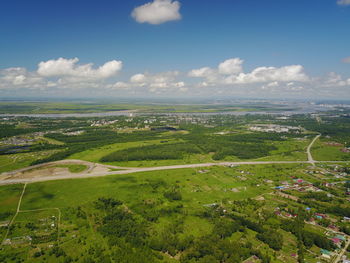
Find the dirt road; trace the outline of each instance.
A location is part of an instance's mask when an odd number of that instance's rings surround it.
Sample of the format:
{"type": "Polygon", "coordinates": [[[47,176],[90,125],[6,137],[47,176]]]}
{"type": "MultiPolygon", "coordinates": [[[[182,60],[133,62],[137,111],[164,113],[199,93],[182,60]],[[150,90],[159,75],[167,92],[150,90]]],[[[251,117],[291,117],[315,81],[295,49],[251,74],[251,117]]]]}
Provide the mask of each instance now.
{"type": "Polygon", "coordinates": [[[316,140],[322,135],[320,134],[316,136],[312,141],[307,148],[308,162],[314,166],[315,166],[315,160],[314,160],[312,155],[311,153],[311,149],[316,140]]]}

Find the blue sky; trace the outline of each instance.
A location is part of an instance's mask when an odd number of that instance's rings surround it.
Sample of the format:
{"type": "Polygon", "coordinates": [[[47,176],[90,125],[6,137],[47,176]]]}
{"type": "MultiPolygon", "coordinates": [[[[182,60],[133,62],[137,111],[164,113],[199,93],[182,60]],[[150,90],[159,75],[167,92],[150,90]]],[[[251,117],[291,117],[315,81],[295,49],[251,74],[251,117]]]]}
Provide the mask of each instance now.
{"type": "MultiPolygon", "coordinates": [[[[350,63],[344,63],[350,55],[350,1],[324,0],[215,0],[155,0],[169,4],[179,3],[178,17],[158,24],[142,23],[132,16],[133,9],[150,3],[154,0],[53,0],[3,0],[0,4],[0,70],[4,71],[9,68],[23,68],[27,72],[17,73],[24,75],[26,79],[33,77],[38,69],[38,63],[61,58],[69,59],[80,58],[75,66],[93,63],[96,68],[111,60],[122,61],[122,70],[108,80],[104,79],[97,82],[100,86],[120,82],[128,84],[129,78],[136,74],[147,74],[148,82],[166,72],[179,71],[171,80],[177,83],[183,82],[182,90],[196,95],[198,90],[191,91],[197,80],[188,76],[187,72],[204,67],[216,68],[218,64],[228,59],[237,58],[244,60],[242,73],[248,74],[258,67],[274,67],[278,68],[290,65],[302,65],[304,73],[311,79],[324,79],[302,86],[323,85],[332,71],[342,83],[339,87],[349,94],[350,76],[350,63]]],[[[201,76],[207,83],[206,90],[209,86],[216,92],[224,85],[222,93],[236,88],[237,82],[223,85],[223,81],[214,81],[208,84],[208,76],[201,76]]],[[[68,76],[45,75],[56,95],[60,93],[59,88],[54,82],[68,76]]],[[[122,90],[122,93],[148,92],[144,86],[139,89],[134,85],[122,90]]],[[[252,91],[269,83],[250,81],[248,85],[252,91]]],[[[16,87],[9,86],[0,88],[0,94],[10,95],[16,87]]],[[[18,87],[25,94],[28,86],[18,87]]],[[[281,82],[278,78],[268,78],[272,82],[281,82]]],[[[293,82],[293,77],[285,81],[282,77],[283,82],[293,82]]],[[[297,77],[294,82],[304,82],[297,77]]],[[[8,73],[2,72],[3,78],[8,73]]]]}

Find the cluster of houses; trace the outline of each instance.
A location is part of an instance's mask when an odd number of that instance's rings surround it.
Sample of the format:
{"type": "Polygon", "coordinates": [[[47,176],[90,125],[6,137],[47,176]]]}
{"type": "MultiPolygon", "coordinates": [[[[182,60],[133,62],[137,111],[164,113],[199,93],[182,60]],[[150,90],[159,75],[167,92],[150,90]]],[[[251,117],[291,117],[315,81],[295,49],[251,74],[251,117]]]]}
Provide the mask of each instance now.
{"type": "MultiPolygon", "coordinates": [[[[324,249],[322,249],[320,250],[321,258],[328,261],[329,260],[331,260],[331,258],[337,255],[337,251],[342,248],[342,245],[347,242],[347,237],[344,235],[338,233],[332,232],[328,232],[330,233],[327,233],[328,238],[330,239],[337,248],[336,251],[331,251],[324,249]]],[[[342,262],[345,263],[350,263],[350,261],[345,254],[342,258],[342,262]]]]}
{"type": "Polygon", "coordinates": [[[350,153],[350,147],[345,147],[339,150],[343,152],[346,153],[350,153]]]}
{"type": "Polygon", "coordinates": [[[315,175],[319,175],[328,176],[330,175],[337,179],[344,178],[348,176],[348,174],[343,168],[338,166],[339,165],[335,165],[330,169],[328,166],[327,169],[323,168],[311,169],[305,171],[306,174],[315,175]]]}
{"type": "Polygon", "coordinates": [[[68,131],[63,133],[64,135],[71,136],[75,136],[83,134],[85,132],[83,130],[79,130],[77,131],[68,131]]]}
{"type": "MultiPolygon", "coordinates": [[[[347,237],[346,235],[339,232],[339,228],[333,224],[332,224],[327,227],[328,231],[329,230],[326,234],[329,240],[331,240],[334,245],[339,249],[341,248],[343,244],[347,241],[347,237]]],[[[286,210],[283,210],[278,207],[277,206],[274,213],[278,216],[285,218],[296,218],[298,214],[294,214],[286,210]]],[[[314,212],[316,213],[312,213],[312,217],[310,219],[307,223],[315,225],[317,225],[317,220],[328,219],[328,215],[321,213],[314,212]]],[[[323,249],[321,249],[321,258],[326,259],[326,260],[331,259],[333,255],[334,257],[335,252],[330,251],[323,249]]],[[[311,210],[312,209],[307,207],[306,210],[311,211],[311,210]]]]}
{"type": "Polygon", "coordinates": [[[22,145],[20,146],[26,145],[30,145],[34,143],[36,141],[35,138],[26,136],[27,137],[21,136],[13,136],[15,137],[6,138],[1,141],[0,140],[0,145],[13,145],[17,146],[22,145]]]}
{"type": "Polygon", "coordinates": [[[113,120],[109,121],[105,120],[98,120],[94,121],[91,121],[91,122],[90,126],[93,127],[98,127],[102,126],[111,125],[119,121],[117,120],[113,120]]]}
{"type": "Polygon", "coordinates": [[[302,132],[303,129],[301,127],[287,126],[278,125],[272,124],[257,124],[253,126],[248,127],[250,128],[248,129],[252,131],[264,132],[283,133],[290,133],[288,132],[298,133],[302,132]]]}
{"type": "Polygon", "coordinates": [[[314,186],[313,184],[302,179],[293,179],[293,182],[291,183],[287,181],[285,181],[281,182],[281,185],[275,187],[275,189],[280,190],[296,190],[300,192],[319,192],[324,191],[314,186]]]}

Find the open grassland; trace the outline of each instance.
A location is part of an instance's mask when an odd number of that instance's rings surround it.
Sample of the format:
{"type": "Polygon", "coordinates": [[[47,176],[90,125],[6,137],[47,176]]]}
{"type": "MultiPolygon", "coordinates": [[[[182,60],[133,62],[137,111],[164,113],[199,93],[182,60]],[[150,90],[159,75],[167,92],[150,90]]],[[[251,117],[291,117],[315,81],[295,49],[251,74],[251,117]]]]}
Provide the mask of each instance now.
{"type": "Polygon", "coordinates": [[[264,103],[250,104],[229,105],[221,104],[222,105],[214,104],[174,104],[170,106],[168,104],[154,103],[132,103],[134,104],[126,103],[107,103],[103,104],[97,103],[85,103],[79,102],[75,103],[63,102],[0,102],[0,113],[7,114],[41,114],[64,113],[90,113],[99,112],[118,111],[129,110],[147,112],[161,112],[168,113],[170,112],[185,113],[207,112],[212,113],[217,112],[248,111],[284,111],[293,110],[293,107],[283,106],[278,106],[264,103]]]}
{"type": "Polygon", "coordinates": [[[7,229],[7,225],[15,214],[16,212],[17,206],[23,187],[24,186],[17,184],[19,185],[9,185],[1,187],[0,188],[0,243],[3,239],[7,229]]]}
{"type": "MultiPolygon", "coordinates": [[[[274,189],[282,181],[291,181],[294,177],[312,182],[316,181],[316,177],[305,173],[308,165],[244,165],[233,167],[212,167],[197,169],[187,169],[147,172],[128,175],[112,175],[98,178],[62,180],[28,184],[24,194],[19,213],[10,231],[11,247],[5,244],[3,252],[8,256],[5,262],[14,262],[10,259],[16,254],[27,262],[51,262],[68,258],[78,262],[86,262],[87,258],[95,260],[102,257],[108,262],[112,258],[118,262],[118,255],[123,257],[136,256],[131,262],[141,263],[145,261],[137,261],[136,257],[148,258],[147,262],[179,262],[179,257],[189,253],[203,242],[225,243],[232,251],[244,251],[245,241],[253,246],[247,249],[247,254],[241,254],[245,260],[256,248],[261,252],[260,256],[268,255],[272,262],[294,262],[298,239],[287,230],[285,220],[275,215],[276,207],[289,211],[304,209],[302,204],[278,196],[274,189]],[[141,250],[132,238],[137,238],[143,231],[147,231],[147,246],[158,252],[152,256],[144,251],[150,251],[148,247],[141,250]],[[260,236],[272,234],[283,240],[275,250],[271,240],[265,240],[260,236]],[[121,235],[119,229],[126,235],[126,248],[124,242],[113,245],[113,237],[121,235]],[[260,222],[267,230],[259,228],[254,218],[265,219],[260,222]],[[213,233],[222,237],[216,241],[211,240],[213,233]],[[128,255],[124,254],[119,248],[127,249],[128,255]],[[230,209],[230,214],[225,214],[226,209],[230,209]],[[60,249],[54,247],[57,241],[60,249]],[[237,222],[244,224],[239,227],[237,222]],[[130,250],[131,243],[134,247],[130,250]]],[[[311,263],[317,262],[317,256],[320,252],[320,247],[312,246],[313,254],[306,256],[311,263]]],[[[305,225],[305,231],[323,236],[323,231],[313,226],[305,225]]],[[[8,188],[4,186],[0,188],[7,195],[8,188]]],[[[17,186],[17,199],[22,187],[17,186]]],[[[217,244],[219,251],[224,248],[217,244]]],[[[5,201],[0,201],[1,206],[5,201]]]]}
{"type": "Polygon", "coordinates": [[[345,147],[343,146],[331,145],[329,140],[322,140],[315,142],[315,143],[312,149],[312,154],[314,159],[318,161],[346,161],[350,160],[350,153],[340,151],[345,147]]]}
{"type": "Polygon", "coordinates": [[[80,173],[84,171],[88,168],[86,165],[76,164],[62,164],[58,165],[55,165],[55,167],[62,168],[66,168],[68,169],[70,173],[80,173]]]}
{"type": "Polygon", "coordinates": [[[279,161],[306,161],[307,159],[306,149],[310,142],[312,141],[313,137],[310,138],[312,139],[289,139],[285,141],[270,142],[271,145],[276,147],[278,149],[270,151],[269,156],[264,157],[255,159],[253,160],[262,161],[272,161],[270,160],[279,161]]]}
{"type": "Polygon", "coordinates": [[[17,185],[10,185],[2,186],[0,189],[0,222],[3,221],[9,220],[13,215],[16,211],[17,206],[20,195],[23,188],[23,186],[19,184],[15,184],[17,185]]]}
{"type": "Polygon", "coordinates": [[[183,198],[184,204],[189,207],[198,207],[218,201],[224,198],[228,198],[236,200],[252,197],[271,190],[271,188],[265,185],[256,186],[263,180],[267,178],[282,180],[282,178],[288,178],[295,171],[295,167],[304,167],[300,165],[266,165],[257,167],[243,166],[231,168],[223,167],[213,167],[206,169],[183,169],[175,170],[146,172],[127,175],[114,175],[97,178],[64,180],[29,184],[25,193],[22,204],[22,209],[29,210],[31,209],[74,206],[90,202],[101,196],[113,197],[121,200],[131,206],[137,206],[141,200],[162,198],[162,194],[152,190],[159,185],[166,188],[176,185],[180,187],[183,198]],[[242,175],[241,171],[247,172],[242,175]]]}
{"type": "Polygon", "coordinates": [[[52,151],[43,151],[32,153],[20,153],[16,154],[0,155],[0,173],[14,170],[22,168],[29,166],[35,161],[39,160],[48,156],[56,152],[55,150],[50,150],[52,151]]]}
{"type": "Polygon", "coordinates": [[[93,162],[100,162],[101,158],[111,153],[116,151],[128,149],[129,148],[146,146],[151,145],[162,144],[167,143],[165,144],[172,143],[181,142],[181,140],[171,139],[157,139],[155,140],[149,140],[139,141],[120,143],[116,143],[107,145],[100,147],[94,148],[74,154],[69,157],[69,159],[76,159],[88,161],[93,162]]]}
{"type": "Polygon", "coordinates": [[[74,159],[79,159],[93,162],[97,162],[120,166],[139,167],[146,167],[206,162],[225,161],[256,160],[299,161],[307,160],[306,149],[311,140],[311,135],[307,138],[297,137],[285,138],[281,135],[258,133],[243,133],[220,135],[209,133],[200,134],[186,132],[185,134],[181,133],[168,132],[158,135],[162,138],[154,140],[140,140],[128,142],[113,143],[98,147],[92,147],[87,150],[72,154],[67,158],[74,159]]]}

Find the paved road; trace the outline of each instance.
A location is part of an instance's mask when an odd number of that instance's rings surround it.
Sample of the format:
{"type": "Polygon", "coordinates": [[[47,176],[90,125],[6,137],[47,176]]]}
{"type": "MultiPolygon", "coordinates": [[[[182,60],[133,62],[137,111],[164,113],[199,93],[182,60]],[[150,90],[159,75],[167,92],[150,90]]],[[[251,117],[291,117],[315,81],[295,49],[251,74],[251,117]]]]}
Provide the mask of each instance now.
{"type": "Polygon", "coordinates": [[[7,172],[2,173],[1,175],[5,175],[7,176],[14,175],[20,173],[21,173],[34,169],[36,169],[48,166],[63,164],[80,164],[85,165],[88,167],[88,171],[91,171],[96,165],[100,166],[113,169],[134,169],[131,167],[122,167],[110,165],[105,165],[87,161],[74,159],[64,159],[66,160],[62,160],[46,163],[44,163],[27,167],[7,172]]]}
{"type": "Polygon", "coordinates": [[[322,134],[320,134],[316,136],[312,141],[307,148],[308,162],[312,164],[314,167],[315,165],[315,161],[312,156],[311,152],[311,148],[315,142],[321,135],[322,134]]]}
{"type": "MultiPolygon", "coordinates": [[[[52,176],[32,178],[12,179],[4,180],[0,181],[0,185],[12,184],[21,183],[30,183],[46,181],[65,179],[72,179],[87,178],[105,176],[109,175],[128,174],[143,172],[155,171],[164,170],[183,169],[190,168],[197,168],[215,166],[227,166],[250,165],[256,165],[279,164],[307,164],[311,162],[305,161],[249,161],[247,162],[228,162],[210,163],[190,164],[180,165],[164,166],[156,167],[134,168],[130,168],[126,170],[105,172],[94,172],[78,174],[73,174],[56,176],[52,176]]],[[[346,161],[324,161],[320,162],[314,161],[316,163],[341,163],[346,161]]]]}
{"type": "Polygon", "coordinates": [[[0,185],[14,184],[19,183],[30,183],[46,181],[65,179],[73,179],[97,177],[110,175],[127,174],[142,172],[156,171],[163,170],[183,169],[190,168],[197,168],[215,166],[227,166],[250,165],[258,165],[281,164],[308,164],[315,165],[315,163],[349,163],[346,161],[315,161],[312,156],[310,150],[314,142],[322,135],[317,135],[312,141],[307,148],[308,157],[308,161],[257,161],[225,162],[209,163],[191,164],[177,165],[153,167],[146,167],[142,168],[132,167],[122,167],[109,165],[105,165],[86,161],[69,159],[50,163],[42,164],[24,168],[6,173],[1,174],[4,175],[14,175],[36,168],[47,166],[54,164],[69,163],[84,164],[90,167],[100,166],[102,167],[116,169],[124,169],[119,171],[113,171],[107,172],[95,171],[91,168],[85,172],[78,174],[72,174],[70,173],[66,175],[37,177],[38,178],[30,178],[10,179],[0,180],[0,185]]]}

